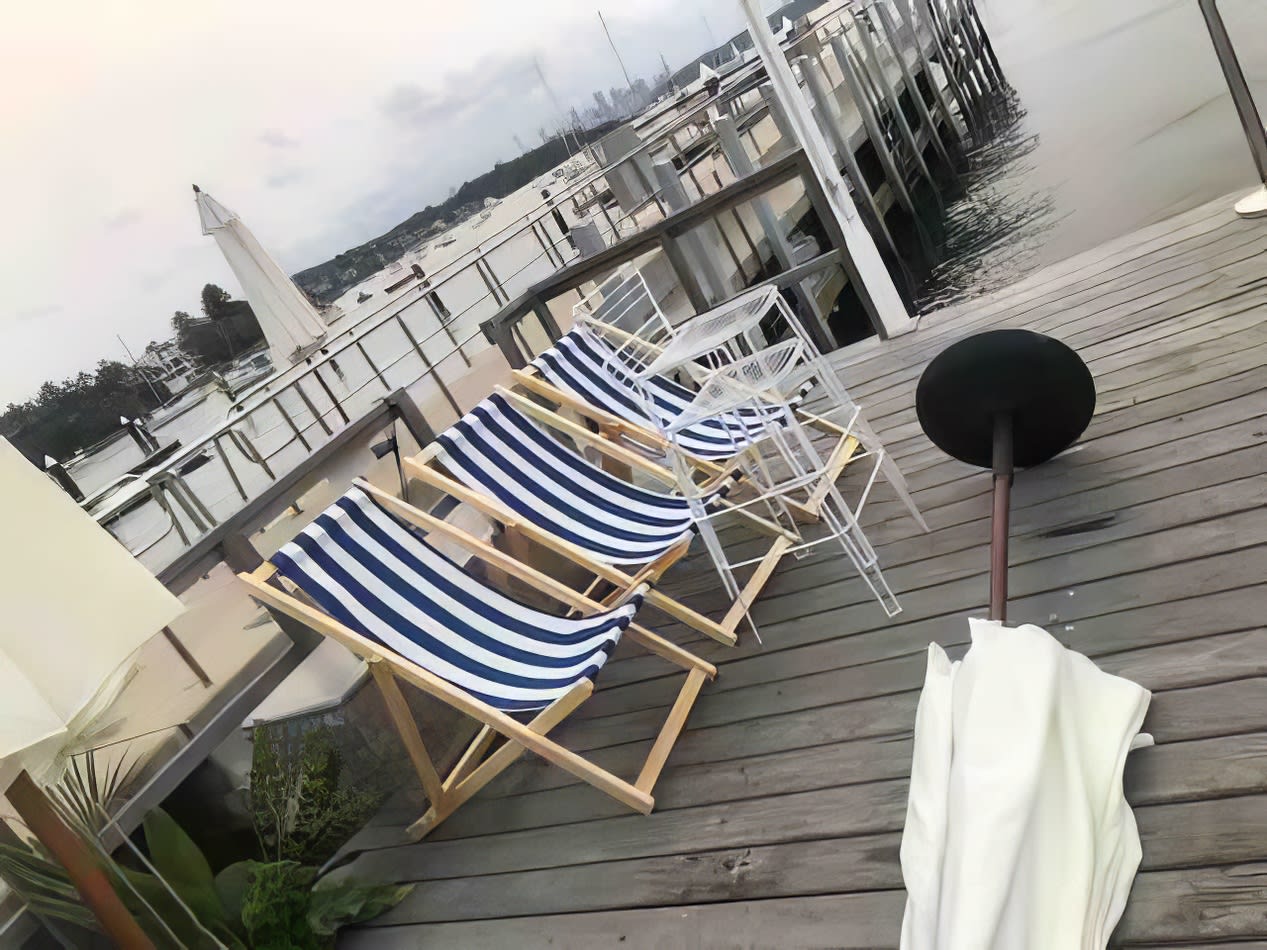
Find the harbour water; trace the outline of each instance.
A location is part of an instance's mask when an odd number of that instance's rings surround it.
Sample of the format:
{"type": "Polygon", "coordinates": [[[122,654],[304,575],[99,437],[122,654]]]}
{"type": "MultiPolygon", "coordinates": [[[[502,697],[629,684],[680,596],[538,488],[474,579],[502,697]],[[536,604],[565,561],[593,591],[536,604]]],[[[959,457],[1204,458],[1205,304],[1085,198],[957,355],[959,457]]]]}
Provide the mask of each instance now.
{"type": "MultiPolygon", "coordinates": [[[[984,164],[982,177],[951,210],[950,243],[958,242],[932,286],[928,303],[987,292],[1011,282],[1035,268],[1058,261],[1243,187],[1248,191],[1256,182],[1254,168],[1196,0],[1151,0],[1110,5],[1089,0],[982,0],[978,5],[1005,74],[1016,91],[1020,114],[1007,139],[984,164]]],[[[1261,111],[1267,102],[1267,5],[1251,0],[1223,0],[1220,8],[1261,111]]]]}

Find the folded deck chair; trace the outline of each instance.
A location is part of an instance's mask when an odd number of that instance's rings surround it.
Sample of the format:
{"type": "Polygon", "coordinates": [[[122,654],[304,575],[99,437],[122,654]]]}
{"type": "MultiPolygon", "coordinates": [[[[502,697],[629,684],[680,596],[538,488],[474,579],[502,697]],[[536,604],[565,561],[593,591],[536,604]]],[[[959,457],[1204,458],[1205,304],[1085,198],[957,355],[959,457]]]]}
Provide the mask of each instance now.
{"type": "Polygon", "coordinates": [[[421,838],[528,749],[640,812],[650,813],[654,803],[651,791],[704,681],[715,676],[715,668],[632,622],[646,589],[638,586],[623,601],[605,607],[504,555],[486,543],[447,528],[446,523],[358,480],[356,485],[255,572],[239,575],[259,600],[342,644],[367,661],[429,800],[429,810],[409,828],[411,836],[421,838]],[[688,671],[685,683],[636,781],[629,783],[548,739],[545,735],[592,693],[594,680],[623,634],[688,671]],[[396,679],[404,680],[483,723],[483,728],[447,778],[441,779],[425,748],[396,679]],[[468,547],[472,554],[586,616],[559,616],[523,605],[475,578],[433,547],[415,529],[439,533],[468,547]],[[484,757],[499,734],[507,740],[500,749],[484,757]],[[281,584],[283,580],[312,601],[302,600],[281,584]],[[525,725],[513,716],[537,712],[525,725]]]}
{"type": "MultiPolygon", "coordinates": [[[[676,480],[668,470],[538,406],[522,396],[499,388],[405,465],[410,474],[475,507],[494,520],[513,526],[533,540],[579,565],[614,588],[613,596],[620,597],[642,582],[654,582],[685,553],[698,531],[688,500],[678,494],[641,487],[615,475],[579,454],[546,429],[551,427],[577,445],[590,445],[606,458],[673,487],[676,480]]],[[[716,623],[653,588],[647,595],[648,602],[678,620],[728,645],[734,644],[742,610],[716,623]]],[[[705,507],[723,508],[735,476],[717,478],[702,494],[705,507]]],[[[730,511],[780,542],[796,539],[771,522],[738,508],[730,511]]]]}
{"type": "MultiPolygon", "coordinates": [[[[659,374],[635,381],[624,354],[598,335],[590,326],[580,325],[531,362],[527,369],[514,371],[514,379],[522,387],[594,420],[609,434],[662,453],[669,447],[662,434],[694,399],[694,392],[659,374]],[[649,418],[645,392],[652,392],[659,420],[649,418]]],[[[806,425],[834,438],[825,481],[838,478],[861,448],[881,455],[881,471],[922,530],[929,530],[909,491],[902,473],[867,422],[859,414],[847,428],[803,408],[810,389],[802,388],[786,400],[806,425]]],[[[766,432],[765,427],[779,415],[773,408],[768,416],[758,416],[752,409],[717,419],[700,420],[674,433],[674,447],[690,455],[695,465],[706,471],[717,472],[717,463],[729,460],[766,432]]],[[[608,331],[625,340],[631,336],[618,328],[606,327],[608,331]]],[[[639,348],[653,354],[658,348],[643,341],[639,348]]],[[[812,518],[815,514],[813,500],[803,511],[812,518]]],[[[825,487],[814,497],[819,500],[826,495],[825,487]]]]}
{"type": "MultiPolygon", "coordinates": [[[[579,326],[561,338],[556,344],[532,361],[531,367],[555,388],[575,396],[589,404],[645,429],[659,431],[669,428],[694,400],[695,393],[665,376],[653,375],[637,381],[622,356],[588,327],[579,326]],[[652,405],[648,405],[646,395],[651,397],[652,405]],[[653,408],[657,418],[650,416],[653,408]]],[[[778,424],[782,410],[773,408],[767,414],[750,407],[739,411],[697,421],[676,432],[675,444],[696,459],[718,462],[730,459],[762,437],[769,425],[778,424]]],[[[807,392],[798,392],[788,402],[793,406],[800,405],[807,392]]],[[[520,377],[532,374],[520,372],[520,377]]]]}

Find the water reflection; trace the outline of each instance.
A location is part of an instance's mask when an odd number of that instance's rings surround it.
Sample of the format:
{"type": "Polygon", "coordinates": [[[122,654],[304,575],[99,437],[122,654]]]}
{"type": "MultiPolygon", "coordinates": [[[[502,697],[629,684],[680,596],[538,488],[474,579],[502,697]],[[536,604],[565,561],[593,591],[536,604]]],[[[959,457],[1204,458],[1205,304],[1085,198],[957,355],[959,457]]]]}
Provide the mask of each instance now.
{"type": "Polygon", "coordinates": [[[1023,184],[1032,166],[1031,158],[1040,140],[1026,125],[1027,115],[1013,89],[1001,90],[992,115],[992,137],[966,151],[963,170],[955,177],[953,199],[947,203],[941,226],[939,258],[921,284],[916,302],[917,312],[926,313],[971,296],[987,293],[1015,281],[1037,264],[1047,234],[1059,223],[1051,190],[1028,191],[1023,184]]]}

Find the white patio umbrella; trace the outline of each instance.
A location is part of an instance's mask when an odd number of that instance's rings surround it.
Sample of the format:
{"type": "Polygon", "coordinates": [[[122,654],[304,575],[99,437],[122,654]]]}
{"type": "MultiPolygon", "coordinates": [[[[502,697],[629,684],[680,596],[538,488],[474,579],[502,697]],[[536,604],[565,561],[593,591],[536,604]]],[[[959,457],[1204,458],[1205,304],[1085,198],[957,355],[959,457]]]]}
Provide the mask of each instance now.
{"type": "Polygon", "coordinates": [[[271,257],[237,215],[193,185],[203,234],[214,238],[234,274],[266,337],[274,366],[280,370],[294,363],[325,338],[327,327],[313,306],[276,261],[271,257]]]}
{"type": "Polygon", "coordinates": [[[952,343],[926,366],[916,390],[916,412],[925,435],[953,459],[992,470],[989,620],[970,620],[971,646],[962,662],[952,663],[938,644],[930,644],[926,678],[916,715],[911,784],[900,858],[908,895],[901,940],[902,950],[1103,950],[1122,913],[1142,854],[1138,830],[1122,786],[1127,752],[1153,740],[1139,732],[1151,697],[1144,687],[1105,672],[1037,626],[1006,627],[1010,498],[1015,471],[1042,465],[1072,445],[1091,423],[1096,401],[1094,378],[1078,354],[1061,342],[1025,329],[987,330],[952,343]]]}
{"type": "Polygon", "coordinates": [[[80,841],[66,829],[44,796],[39,783],[59,778],[67,755],[120,690],[130,670],[130,656],[183,610],[181,603],[64,492],[27,461],[5,439],[0,439],[0,680],[0,786],[28,827],[66,868],[83,898],[118,944],[129,946],[148,945],[80,841]]]}

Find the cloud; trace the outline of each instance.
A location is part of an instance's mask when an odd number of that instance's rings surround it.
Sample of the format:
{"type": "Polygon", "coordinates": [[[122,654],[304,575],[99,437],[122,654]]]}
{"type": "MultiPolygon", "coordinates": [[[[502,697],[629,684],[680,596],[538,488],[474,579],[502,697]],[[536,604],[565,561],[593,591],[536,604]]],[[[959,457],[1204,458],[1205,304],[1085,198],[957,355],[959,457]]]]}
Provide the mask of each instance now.
{"type": "Polygon", "coordinates": [[[266,176],[265,183],[269,188],[278,189],[285,188],[305,178],[305,172],[298,168],[289,168],[274,172],[266,176]]]}
{"type": "Polygon", "coordinates": [[[452,121],[477,106],[488,106],[503,102],[508,89],[516,90],[516,96],[531,95],[538,81],[531,56],[518,55],[500,59],[486,57],[467,70],[448,72],[437,89],[425,89],[414,82],[400,83],[393,87],[380,103],[381,112],[392,122],[420,131],[428,129],[436,124],[452,121]]]}
{"type": "Polygon", "coordinates": [[[142,215],[138,209],[131,208],[122,210],[103,219],[101,224],[105,230],[115,231],[123,229],[135,223],[141,219],[142,215]]]}
{"type": "Polygon", "coordinates": [[[257,136],[258,141],[273,148],[282,149],[290,149],[297,148],[300,144],[299,140],[278,129],[266,129],[257,136]]]}
{"type": "Polygon", "coordinates": [[[15,313],[14,317],[17,321],[24,322],[30,321],[49,316],[64,311],[64,306],[53,304],[51,305],[45,305],[24,309],[15,313]]]}

